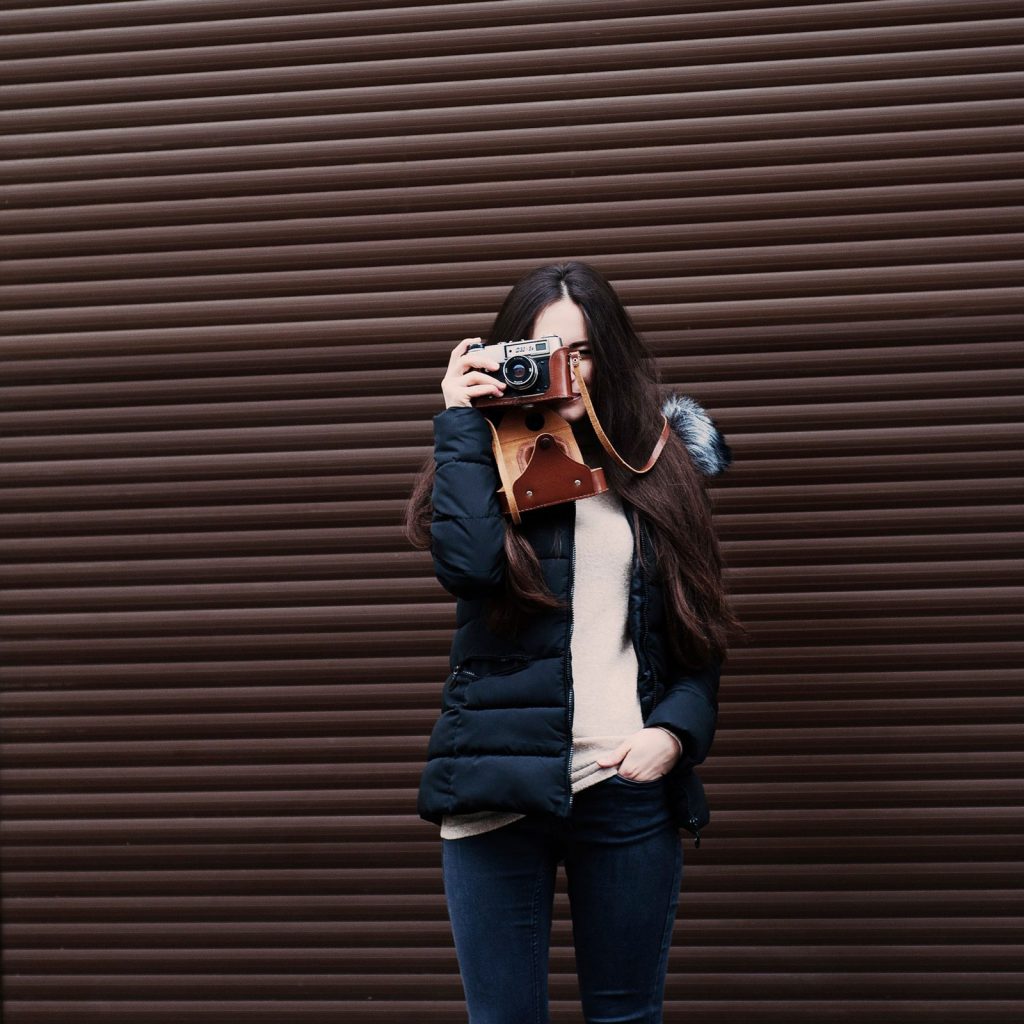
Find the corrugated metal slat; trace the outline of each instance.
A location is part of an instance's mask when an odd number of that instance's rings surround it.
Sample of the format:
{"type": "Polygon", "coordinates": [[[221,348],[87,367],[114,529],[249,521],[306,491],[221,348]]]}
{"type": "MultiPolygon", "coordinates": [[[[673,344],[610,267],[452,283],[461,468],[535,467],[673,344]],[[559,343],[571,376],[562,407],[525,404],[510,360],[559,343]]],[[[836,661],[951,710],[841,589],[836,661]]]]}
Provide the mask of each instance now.
{"type": "MultiPolygon", "coordinates": [[[[758,644],[733,652],[723,684],[720,732],[704,773],[714,817],[699,851],[689,847],[667,984],[666,1021],[818,1023],[864,1015],[882,1024],[1007,1024],[1023,1014],[1024,643],[1021,639],[1024,184],[1020,175],[1024,22],[1018,0],[874,0],[773,6],[761,0],[578,0],[493,2],[158,0],[71,5],[43,0],[0,11],[4,230],[2,371],[3,855],[4,1019],[15,1024],[262,1021],[455,1022],[466,1019],[441,884],[437,832],[416,817],[414,799],[453,624],[452,603],[399,530],[409,485],[429,450],[444,363],[459,337],[482,334],[514,279],[539,263],[584,258],[608,274],[658,357],[664,380],[704,402],[731,442],[736,463],[713,493],[733,591],[758,644]]],[[[552,943],[552,1020],[580,1022],[565,881],[559,878],[552,943]]]]}

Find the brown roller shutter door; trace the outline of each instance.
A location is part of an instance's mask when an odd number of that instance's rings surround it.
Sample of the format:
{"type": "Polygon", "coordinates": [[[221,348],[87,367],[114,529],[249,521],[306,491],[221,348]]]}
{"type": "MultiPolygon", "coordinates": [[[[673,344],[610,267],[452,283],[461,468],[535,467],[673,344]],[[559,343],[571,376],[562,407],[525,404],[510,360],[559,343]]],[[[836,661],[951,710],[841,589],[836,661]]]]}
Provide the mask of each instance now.
{"type": "MultiPolygon", "coordinates": [[[[570,257],[592,261],[614,281],[659,357],[664,379],[705,403],[737,456],[714,495],[733,588],[757,643],[734,651],[723,679],[720,732],[704,773],[714,819],[687,862],[667,984],[666,1022],[1011,1022],[1024,1011],[1022,516],[1022,13],[1018,0],[768,4],[763,2],[243,3],[238,0],[16,5],[0,13],[4,90],[3,583],[3,914],[5,1019],[12,1024],[176,1022],[458,1022],[466,1019],[442,892],[438,830],[416,816],[415,793],[444,674],[454,606],[399,528],[413,474],[429,450],[447,353],[461,337],[484,333],[508,287],[529,267],[570,257]]],[[[559,878],[551,969],[553,1020],[580,1021],[564,876],[559,878]]]]}

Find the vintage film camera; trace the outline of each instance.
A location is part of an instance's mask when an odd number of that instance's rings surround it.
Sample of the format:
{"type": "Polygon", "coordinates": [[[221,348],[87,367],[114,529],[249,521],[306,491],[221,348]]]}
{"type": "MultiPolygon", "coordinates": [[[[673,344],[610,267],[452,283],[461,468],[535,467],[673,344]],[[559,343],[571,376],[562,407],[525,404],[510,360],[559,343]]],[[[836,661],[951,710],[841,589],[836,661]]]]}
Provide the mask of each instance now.
{"type": "Polygon", "coordinates": [[[478,408],[533,404],[544,401],[555,401],[574,397],[570,364],[570,350],[558,335],[549,335],[534,339],[524,339],[488,345],[478,341],[468,345],[467,351],[480,351],[490,360],[499,364],[497,371],[478,367],[482,372],[506,383],[505,393],[500,396],[480,396],[473,400],[473,405],[478,408]]]}
{"type": "Polygon", "coordinates": [[[477,408],[498,407],[496,419],[485,416],[492,433],[492,447],[502,486],[496,491],[503,513],[519,525],[523,512],[599,494],[608,489],[603,467],[588,467],[570,425],[550,404],[577,396],[572,387],[574,376],[579,386],[579,394],[600,443],[621,466],[635,473],[646,473],[655,463],[667,439],[670,427],[664,416],[662,433],[646,465],[634,468],[621,458],[601,427],[579,367],[580,353],[569,349],[558,335],[550,335],[535,339],[524,339],[487,346],[482,343],[471,343],[466,350],[480,350],[499,365],[497,371],[481,371],[507,383],[506,393],[499,396],[479,396],[471,402],[477,408]]]}

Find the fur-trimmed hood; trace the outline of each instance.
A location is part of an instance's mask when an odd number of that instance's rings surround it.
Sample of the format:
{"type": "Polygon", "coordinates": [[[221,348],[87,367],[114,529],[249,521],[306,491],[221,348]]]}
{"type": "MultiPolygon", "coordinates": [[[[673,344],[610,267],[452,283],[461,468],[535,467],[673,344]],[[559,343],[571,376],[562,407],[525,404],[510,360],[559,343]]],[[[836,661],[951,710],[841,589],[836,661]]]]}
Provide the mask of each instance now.
{"type": "Polygon", "coordinates": [[[721,474],[732,463],[732,453],[721,432],[708,413],[695,399],[674,390],[664,399],[661,409],[671,427],[684,443],[701,472],[710,477],[721,474]]]}

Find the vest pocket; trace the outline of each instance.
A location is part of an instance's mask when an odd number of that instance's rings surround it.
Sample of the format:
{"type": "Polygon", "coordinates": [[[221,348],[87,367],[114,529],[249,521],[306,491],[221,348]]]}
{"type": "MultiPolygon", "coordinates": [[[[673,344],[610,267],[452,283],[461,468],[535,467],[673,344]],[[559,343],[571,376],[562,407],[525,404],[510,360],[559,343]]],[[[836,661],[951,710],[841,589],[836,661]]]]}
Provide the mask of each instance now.
{"type": "Polygon", "coordinates": [[[474,673],[467,669],[460,663],[448,676],[442,687],[442,708],[449,711],[464,699],[461,690],[462,684],[476,677],[474,673]]]}
{"type": "Polygon", "coordinates": [[[524,655],[491,656],[487,655],[474,655],[464,660],[464,664],[471,664],[475,667],[469,674],[471,678],[510,674],[520,670],[529,664],[530,658],[524,655]]]}

